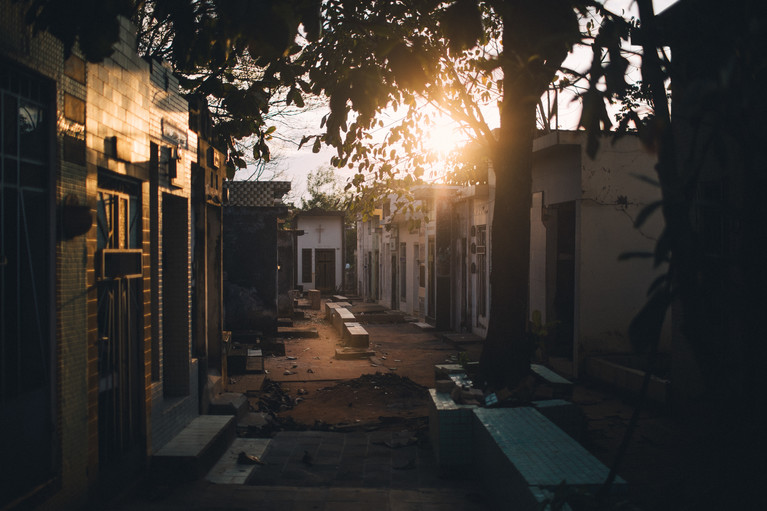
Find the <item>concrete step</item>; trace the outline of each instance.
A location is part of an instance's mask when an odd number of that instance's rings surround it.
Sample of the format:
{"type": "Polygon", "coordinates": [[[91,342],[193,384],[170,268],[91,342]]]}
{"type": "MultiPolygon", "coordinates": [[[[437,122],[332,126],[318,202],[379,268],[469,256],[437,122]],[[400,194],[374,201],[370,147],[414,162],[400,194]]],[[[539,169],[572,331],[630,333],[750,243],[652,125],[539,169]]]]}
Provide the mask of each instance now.
{"type": "Polygon", "coordinates": [[[152,476],[155,480],[166,481],[195,480],[204,476],[216,462],[231,443],[236,435],[236,418],[232,415],[203,415],[197,417],[175,437],[151,457],[151,470],[152,476]]]}
{"type": "Polygon", "coordinates": [[[209,405],[209,415],[233,415],[237,419],[244,417],[250,410],[249,403],[246,396],[242,393],[226,392],[214,396],[209,405]]]}

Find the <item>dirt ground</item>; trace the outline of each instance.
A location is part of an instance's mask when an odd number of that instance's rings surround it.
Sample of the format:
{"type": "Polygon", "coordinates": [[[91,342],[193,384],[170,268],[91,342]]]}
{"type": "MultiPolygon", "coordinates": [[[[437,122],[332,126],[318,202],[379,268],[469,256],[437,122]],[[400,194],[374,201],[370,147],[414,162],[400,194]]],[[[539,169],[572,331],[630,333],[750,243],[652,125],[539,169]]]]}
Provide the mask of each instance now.
{"type": "MultiPolygon", "coordinates": [[[[414,323],[370,324],[364,326],[370,334],[370,348],[375,354],[368,358],[341,360],[333,358],[341,338],[320,311],[306,310],[306,320],[295,321],[295,326],[316,327],[319,337],[285,339],[285,356],[269,356],[264,361],[268,382],[263,393],[247,392],[253,409],[273,412],[280,422],[278,428],[323,429],[346,431],[394,428],[424,431],[428,423],[428,388],[434,386],[434,364],[455,363],[461,358],[477,361],[481,352],[481,344],[464,344],[459,347],[441,339],[434,332],[420,330],[414,323]]],[[[685,477],[676,460],[678,435],[665,411],[648,407],[642,412],[638,428],[619,473],[630,482],[630,500],[642,509],[673,509],[677,503],[673,492],[685,477]]],[[[605,388],[588,382],[576,382],[572,401],[580,406],[586,418],[586,432],[581,441],[588,450],[608,466],[612,464],[633,410],[633,402],[605,388]]],[[[240,392],[247,383],[234,380],[240,392]]]]}
{"type": "MultiPolygon", "coordinates": [[[[319,338],[285,338],[285,356],[271,356],[266,358],[264,364],[269,380],[279,383],[282,390],[290,396],[296,404],[292,409],[282,409],[277,415],[311,427],[318,421],[331,425],[369,424],[383,418],[413,419],[427,416],[427,389],[434,386],[434,364],[456,362],[461,351],[465,352],[470,360],[477,360],[481,349],[480,344],[468,345],[462,350],[441,340],[433,332],[421,330],[412,323],[376,324],[364,325],[370,336],[370,348],[374,356],[359,359],[341,360],[334,357],[341,337],[320,311],[306,310],[306,319],[293,322],[295,326],[311,326],[317,329],[319,338]]],[[[251,399],[254,408],[258,410],[258,397],[254,395],[251,399]]]]}

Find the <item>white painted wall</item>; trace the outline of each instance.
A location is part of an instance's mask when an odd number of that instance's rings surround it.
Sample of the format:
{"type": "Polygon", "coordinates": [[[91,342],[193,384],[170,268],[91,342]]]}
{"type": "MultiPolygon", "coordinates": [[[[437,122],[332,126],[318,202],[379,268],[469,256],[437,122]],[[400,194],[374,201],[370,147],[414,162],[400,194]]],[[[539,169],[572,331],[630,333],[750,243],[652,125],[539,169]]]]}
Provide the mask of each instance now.
{"type": "MultiPolygon", "coordinates": [[[[655,179],[655,156],[645,151],[636,137],[624,137],[614,144],[603,140],[597,160],[590,160],[584,151],[582,158],[581,186],[583,190],[579,217],[580,257],[576,254],[578,289],[579,348],[584,352],[631,352],[627,336],[627,326],[645,302],[648,287],[661,272],[653,268],[652,259],[617,260],[623,252],[652,251],[664,225],[659,210],[638,231],[632,223],[644,206],[661,198],[660,188],[639,179],[637,174],[655,179]]],[[[670,349],[670,325],[668,321],[662,337],[662,349],[670,349]]]]}
{"type": "MultiPolygon", "coordinates": [[[[648,287],[660,271],[653,269],[651,260],[618,261],[619,254],[630,251],[652,251],[663,226],[660,214],[656,214],[638,231],[633,226],[633,221],[644,206],[660,198],[660,189],[637,178],[636,173],[654,178],[655,157],[645,151],[636,137],[624,137],[613,144],[611,140],[604,139],[596,159],[592,161],[585,153],[585,132],[559,132],[535,140],[534,149],[538,152],[534,162],[531,219],[530,311],[537,309],[546,312],[546,228],[543,222],[544,207],[575,200],[575,283],[574,356],[577,361],[592,353],[627,353],[631,351],[627,335],[628,325],[645,301],[648,287]]],[[[670,349],[670,324],[663,331],[662,349],[670,349]]]]}
{"type": "Polygon", "coordinates": [[[342,283],[343,269],[343,218],[339,216],[301,215],[296,216],[296,229],[303,230],[305,234],[297,237],[297,283],[306,289],[315,289],[315,263],[314,254],[316,249],[335,249],[335,287],[340,288],[342,283]],[[312,276],[309,282],[304,282],[303,267],[303,249],[312,249],[312,276]]]}

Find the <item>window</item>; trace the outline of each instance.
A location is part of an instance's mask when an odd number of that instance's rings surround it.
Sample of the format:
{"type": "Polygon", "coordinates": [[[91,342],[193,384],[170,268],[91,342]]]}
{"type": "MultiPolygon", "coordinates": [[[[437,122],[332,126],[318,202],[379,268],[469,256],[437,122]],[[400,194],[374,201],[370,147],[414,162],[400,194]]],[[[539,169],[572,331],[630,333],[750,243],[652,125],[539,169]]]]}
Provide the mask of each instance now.
{"type": "Polygon", "coordinates": [[[0,148],[0,216],[0,290],[0,336],[2,343],[0,354],[0,403],[13,399],[26,392],[45,388],[50,375],[50,339],[49,308],[51,239],[45,235],[50,232],[50,211],[49,198],[50,168],[46,150],[49,145],[50,107],[44,103],[44,88],[36,79],[22,74],[11,73],[0,85],[2,144],[0,148]]]}
{"type": "Polygon", "coordinates": [[[302,249],[302,254],[301,258],[302,266],[302,283],[308,283],[312,282],[312,249],[302,249]]]}

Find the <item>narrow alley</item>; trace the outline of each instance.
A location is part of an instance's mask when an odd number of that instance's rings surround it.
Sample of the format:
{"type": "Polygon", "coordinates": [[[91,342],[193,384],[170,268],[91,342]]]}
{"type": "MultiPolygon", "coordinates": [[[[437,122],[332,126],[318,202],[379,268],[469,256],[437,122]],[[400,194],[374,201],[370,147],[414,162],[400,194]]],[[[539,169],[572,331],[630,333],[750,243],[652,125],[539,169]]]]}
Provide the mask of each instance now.
{"type": "MultiPolygon", "coordinates": [[[[294,321],[293,332],[316,332],[317,337],[284,337],[284,355],[273,354],[264,356],[264,371],[228,375],[227,391],[247,395],[249,412],[238,421],[238,437],[223,455],[230,463],[219,462],[206,476],[195,481],[173,483],[149,478],[136,482],[128,493],[115,498],[102,509],[127,511],[137,509],[324,509],[419,510],[423,509],[460,510],[494,509],[481,480],[473,471],[439,467],[429,436],[429,389],[435,386],[434,366],[478,359],[481,343],[453,344],[437,333],[398,318],[393,322],[368,324],[371,355],[347,359],[335,358],[335,351],[341,344],[339,336],[322,310],[304,309],[306,319],[294,321]],[[256,461],[236,460],[243,452],[256,461]]],[[[624,469],[630,490],[625,498],[642,509],[659,509],[652,499],[678,476],[669,458],[671,443],[667,420],[660,411],[645,411],[624,469]]],[[[584,411],[582,442],[603,464],[611,463],[633,408],[619,397],[596,385],[576,384],[572,401],[584,411]]],[[[545,398],[548,388],[537,386],[534,393],[545,398]]]]}

